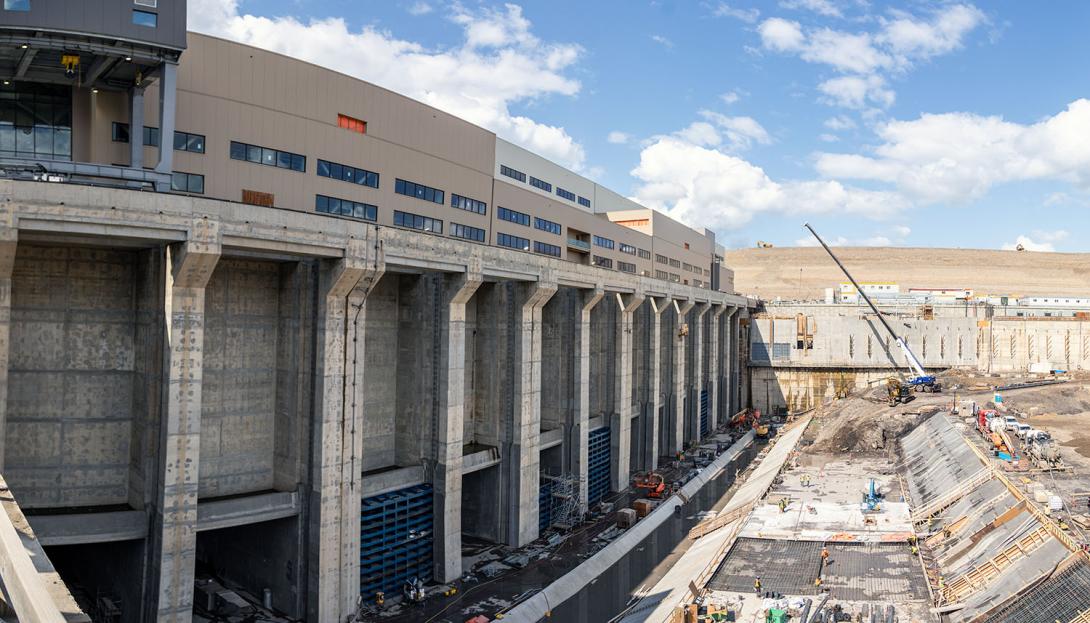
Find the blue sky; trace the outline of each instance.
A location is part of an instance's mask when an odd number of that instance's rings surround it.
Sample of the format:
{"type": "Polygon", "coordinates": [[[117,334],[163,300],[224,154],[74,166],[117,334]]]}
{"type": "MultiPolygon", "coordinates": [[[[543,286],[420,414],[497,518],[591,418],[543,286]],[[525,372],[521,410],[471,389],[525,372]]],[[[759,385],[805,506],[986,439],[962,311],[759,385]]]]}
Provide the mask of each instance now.
{"type": "Polygon", "coordinates": [[[758,239],[779,245],[808,244],[801,223],[809,219],[828,240],[848,244],[999,248],[1020,243],[1035,251],[1090,252],[1090,100],[1090,78],[1083,67],[1090,56],[1090,3],[1049,3],[1047,12],[1025,2],[910,2],[890,4],[864,0],[528,2],[504,4],[415,0],[190,0],[190,28],[294,55],[386,86],[464,117],[689,224],[710,226],[728,247],[750,246],[758,239]]]}

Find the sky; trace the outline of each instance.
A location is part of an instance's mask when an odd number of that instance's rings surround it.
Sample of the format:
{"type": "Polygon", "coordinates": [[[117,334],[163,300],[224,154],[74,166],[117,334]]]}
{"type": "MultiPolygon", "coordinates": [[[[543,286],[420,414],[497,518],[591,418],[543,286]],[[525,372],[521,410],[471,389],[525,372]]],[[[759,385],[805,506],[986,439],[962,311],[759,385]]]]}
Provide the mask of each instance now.
{"type": "Polygon", "coordinates": [[[711,228],[727,248],[751,247],[759,240],[782,246],[815,244],[801,225],[808,220],[829,243],[845,245],[1026,249],[1031,251],[1090,252],[1090,74],[1085,69],[1090,53],[1090,3],[1073,1],[1040,4],[1009,0],[982,2],[839,0],[719,1],[632,0],[489,2],[425,0],[189,0],[189,29],[255,45],[326,66],[413,97],[473,122],[686,224],[711,228]]]}

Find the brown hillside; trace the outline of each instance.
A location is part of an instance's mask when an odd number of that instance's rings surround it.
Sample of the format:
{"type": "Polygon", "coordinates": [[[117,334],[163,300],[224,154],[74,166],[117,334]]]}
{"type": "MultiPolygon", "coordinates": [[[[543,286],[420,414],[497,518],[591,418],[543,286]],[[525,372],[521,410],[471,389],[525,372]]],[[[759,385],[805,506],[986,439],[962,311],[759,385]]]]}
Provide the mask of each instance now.
{"type": "MultiPolygon", "coordinates": [[[[978,294],[1039,295],[1090,295],[1090,254],[1045,253],[987,250],[952,249],[846,247],[833,250],[858,281],[886,281],[899,283],[902,292],[912,287],[972,288],[978,294]]],[[[728,251],[725,258],[726,265],[734,270],[735,288],[740,293],[757,295],[765,299],[823,299],[825,289],[846,280],[823,249],[803,247],[755,248],[728,251]]]]}

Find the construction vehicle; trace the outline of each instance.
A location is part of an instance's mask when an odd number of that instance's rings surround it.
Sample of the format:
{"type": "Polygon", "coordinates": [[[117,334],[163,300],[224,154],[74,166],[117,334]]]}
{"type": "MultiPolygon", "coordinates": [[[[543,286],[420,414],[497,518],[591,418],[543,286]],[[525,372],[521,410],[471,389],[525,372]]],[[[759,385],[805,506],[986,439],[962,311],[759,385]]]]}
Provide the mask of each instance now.
{"type": "Polygon", "coordinates": [[[1026,444],[1025,449],[1026,453],[1037,467],[1044,468],[1051,468],[1059,466],[1062,462],[1058,446],[1054,442],[1049,434],[1043,431],[1037,431],[1037,434],[1026,444]]]}
{"type": "Polygon", "coordinates": [[[891,377],[887,379],[887,391],[888,403],[891,408],[898,404],[910,402],[914,397],[910,386],[899,379],[895,377],[891,377]]]}
{"type": "Polygon", "coordinates": [[[761,438],[767,438],[769,434],[769,426],[762,422],[762,415],[760,411],[756,409],[748,408],[734,415],[731,420],[731,425],[741,429],[752,428],[756,437],[761,438]]]}
{"type": "Polygon", "coordinates": [[[863,494],[862,509],[865,512],[874,512],[880,510],[880,505],[882,498],[877,486],[876,481],[872,478],[869,482],[868,490],[863,494]]]}
{"type": "Polygon", "coordinates": [[[942,392],[941,383],[932,375],[928,375],[918,359],[909,347],[904,338],[898,336],[884,316],[863,289],[827,245],[810,225],[808,223],[803,224],[817,240],[853,285],[857,293],[869,306],[889,334],[899,346],[913,374],[905,383],[914,391],[935,392],[942,392]]]}
{"type": "Polygon", "coordinates": [[[646,489],[646,498],[660,499],[666,497],[665,493],[666,487],[664,479],[661,475],[656,472],[639,473],[635,476],[634,485],[637,489],[646,489]]]}
{"type": "Polygon", "coordinates": [[[425,599],[425,594],[423,584],[419,578],[415,576],[405,582],[403,588],[403,594],[407,603],[414,604],[422,604],[425,599]]]}

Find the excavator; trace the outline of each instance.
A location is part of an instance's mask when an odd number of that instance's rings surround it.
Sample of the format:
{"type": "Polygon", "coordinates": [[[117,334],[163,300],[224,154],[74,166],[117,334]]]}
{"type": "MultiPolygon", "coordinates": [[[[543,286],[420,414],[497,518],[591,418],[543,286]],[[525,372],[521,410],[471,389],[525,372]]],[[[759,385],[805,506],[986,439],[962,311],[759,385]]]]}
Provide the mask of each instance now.
{"type": "Polygon", "coordinates": [[[665,497],[666,486],[663,476],[654,471],[638,474],[634,478],[634,486],[638,489],[642,489],[647,490],[646,498],[659,499],[665,497]]]}
{"type": "Polygon", "coordinates": [[[803,224],[817,240],[852,284],[859,295],[871,309],[889,334],[898,345],[903,353],[909,367],[915,375],[904,381],[892,377],[888,383],[890,406],[894,406],[899,402],[906,402],[905,398],[911,391],[942,392],[942,386],[935,376],[927,374],[919,360],[909,347],[905,339],[897,335],[885,317],[877,308],[873,302],[823,240],[809,224],[803,224]]]}
{"type": "Polygon", "coordinates": [[[769,426],[761,422],[761,413],[758,409],[747,408],[734,415],[730,421],[731,426],[743,429],[749,427],[753,429],[756,437],[761,438],[767,438],[769,433],[769,426]]]}

